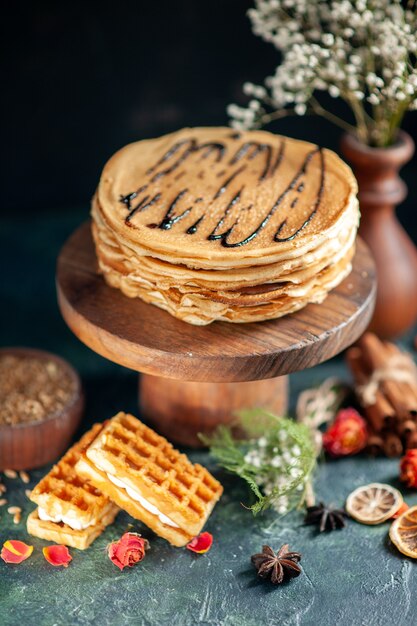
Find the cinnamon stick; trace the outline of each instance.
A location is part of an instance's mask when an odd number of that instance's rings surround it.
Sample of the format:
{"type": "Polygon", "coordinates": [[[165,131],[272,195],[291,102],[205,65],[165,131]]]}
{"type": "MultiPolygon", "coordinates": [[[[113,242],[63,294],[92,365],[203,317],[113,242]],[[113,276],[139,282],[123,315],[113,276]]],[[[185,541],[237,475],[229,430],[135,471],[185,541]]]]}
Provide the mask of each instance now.
{"type": "Polygon", "coordinates": [[[374,434],[369,436],[367,446],[367,450],[370,455],[374,456],[378,456],[384,452],[383,444],[384,444],[382,437],[378,435],[374,434]]]}
{"type": "MultiPolygon", "coordinates": [[[[366,333],[359,341],[358,345],[361,348],[364,361],[369,369],[374,371],[385,367],[390,355],[385,346],[373,333],[366,333]]],[[[416,409],[414,398],[401,390],[400,385],[397,381],[389,380],[385,380],[380,383],[381,390],[393,407],[397,415],[409,416],[411,411],[416,409]]]]}
{"type": "MultiPolygon", "coordinates": [[[[376,394],[376,402],[372,405],[364,406],[364,411],[374,431],[379,432],[384,426],[388,426],[390,419],[395,417],[395,412],[392,406],[382,393],[378,390],[376,394]]],[[[346,358],[355,380],[355,384],[359,386],[366,384],[369,379],[369,373],[367,373],[362,357],[362,353],[359,348],[353,347],[347,351],[346,358]]]]}
{"type": "Polygon", "coordinates": [[[407,434],[405,438],[405,447],[406,449],[417,448],[417,431],[415,431],[407,434]]]}
{"type": "MultiPolygon", "coordinates": [[[[401,382],[397,381],[398,388],[404,397],[408,398],[410,403],[415,409],[411,408],[410,411],[413,415],[417,415],[417,382],[415,385],[405,382],[401,382]]],[[[384,342],[385,349],[390,358],[403,354],[396,345],[389,342],[384,342]]]]}
{"type": "MultiPolygon", "coordinates": [[[[417,448],[417,382],[383,379],[379,379],[375,372],[395,366],[395,358],[404,356],[401,351],[395,344],[380,341],[373,333],[366,333],[359,341],[355,347],[350,348],[347,353],[347,362],[351,370],[355,383],[356,388],[365,387],[371,382],[375,382],[370,397],[374,397],[374,402],[370,405],[364,403],[360,392],[358,396],[362,406],[362,412],[368,423],[368,451],[375,455],[381,453],[391,457],[401,455],[406,448],[417,448]]],[[[399,368],[404,359],[398,358],[399,368]]]]}
{"type": "Polygon", "coordinates": [[[383,445],[383,449],[387,457],[392,457],[401,456],[403,452],[403,445],[399,436],[393,433],[387,433],[384,439],[383,445]]]}
{"type": "Polygon", "coordinates": [[[396,425],[396,429],[397,433],[400,437],[406,437],[413,433],[417,430],[417,426],[415,422],[412,419],[408,420],[401,421],[396,425]]]}

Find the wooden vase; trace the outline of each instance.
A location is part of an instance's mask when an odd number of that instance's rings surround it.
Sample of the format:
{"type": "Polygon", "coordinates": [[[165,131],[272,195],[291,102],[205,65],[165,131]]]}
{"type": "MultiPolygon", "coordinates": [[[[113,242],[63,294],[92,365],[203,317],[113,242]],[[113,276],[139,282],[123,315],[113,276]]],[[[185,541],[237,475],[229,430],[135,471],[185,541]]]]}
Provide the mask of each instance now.
{"type": "Polygon", "coordinates": [[[343,154],[351,164],[358,181],[361,218],[359,232],[370,248],[376,261],[378,284],[375,310],[369,328],[382,338],[392,338],[399,335],[411,327],[417,318],[417,249],[396,218],[395,207],[404,200],[407,194],[407,187],[398,174],[401,167],[412,158],[414,150],[414,141],[406,132],[400,130],[396,143],[388,148],[373,148],[360,143],[354,136],[346,134],[342,137],[341,148],[343,154]]]}

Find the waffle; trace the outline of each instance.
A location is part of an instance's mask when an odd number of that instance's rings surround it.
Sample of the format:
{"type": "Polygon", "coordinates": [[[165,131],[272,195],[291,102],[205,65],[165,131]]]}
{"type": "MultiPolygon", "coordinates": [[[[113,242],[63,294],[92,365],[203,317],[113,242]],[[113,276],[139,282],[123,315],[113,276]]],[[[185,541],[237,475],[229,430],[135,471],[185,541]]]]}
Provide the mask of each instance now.
{"type": "Polygon", "coordinates": [[[223,489],[219,482],[204,468],[198,464],[192,464],[185,455],[180,453],[163,437],[153,431],[133,416],[119,412],[106,426],[85,452],[77,465],[77,471],[133,517],[140,520],[160,536],[166,539],[173,545],[182,546],[199,533],[207,520],[215,504],[221,496],[223,489]]]}
{"type": "Polygon", "coordinates": [[[100,523],[90,526],[83,530],[76,530],[65,524],[41,520],[38,515],[38,509],[34,510],[27,518],[27,529],[30,534],[36,537],[75,548],[81,550],[88,548],[91,544],[103,531],[108,525],[112,524],[119,510],[117,506],[112,506],[101,518],[100,523]]]}
{"type": "Polygon", "coordinates": [[[30,499],[40,507],[28,517],[28,532],[41,538],[57,541],[84,550],[104,529],[108,524],[112,523],[119,510],[117,506],[97,489],[78,474],[75,467],[83,451],[91,444],[102,428],[101,424],[96,424],[72,447],[31,492],[30,499]]]}
{"type": "Polygon", "coordinates": [[[202,325],[217,320],[232,322],[248,322],[280,317],[314,302],[321,302],[332,288],[341,282],[350,272],[359,218],[356,181],[349,167],[333,152],[309,143],[276,135],[263,131],[243,131],[238,133],[220,128],[187,128],[159,138],[136,142],[121,149],[106,163],[92,205],[92,229],[99,269],[109,285],[119,289],[128,297],[138,297],[189,323],[202,325]]]}

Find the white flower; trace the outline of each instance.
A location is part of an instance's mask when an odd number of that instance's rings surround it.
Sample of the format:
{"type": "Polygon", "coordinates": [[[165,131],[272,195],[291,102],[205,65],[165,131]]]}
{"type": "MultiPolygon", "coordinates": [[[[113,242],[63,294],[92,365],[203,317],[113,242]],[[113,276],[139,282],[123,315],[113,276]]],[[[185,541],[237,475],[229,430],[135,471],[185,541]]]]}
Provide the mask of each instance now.
{"type": "Polygon", "coordinates": [[[301,450],[299,446],[298,445],[294,445],[291,450],[291,452],[294,457],[299,457],[301,454],[301,450]]]}
{"type": "Polygon", "coordinates": [[[378,105],[380,101],[378,97],[375,93],[372,93],[367,99],[368,102],[373,105],[378,105]]]}
{"type": "Polygon", "coordinates": [[[349,105],[355,100],[354,106],[364,108],[363,100],[378,108],[378,122],[365,115],[360,132],[384,145],[395,131],[395,121],[400,119],[405,108],[415,109],[416,73],[414,69],[417,50],[417,11],[405,10],[400,0],[334,0],[327,2],[321,0],[254,0],[254,6],[248,13],[255,34],[274,45],[281,53],[282,59],[273,76],[266,78],[263,86],[245,82],[244,91],[251,99],[247,108],[231,105],[228,109],[234,127],[244,128],[259,127],[269,117],[264,106],[273,110],[289,107],[298,115],[306,114],[310,97],[316,90],[327,91],[333,97],[343,97],[349,105]]]}
{"type": "Polygon", "coordinates": [[[249,108],[253,111],[258,111],[260,108],[260,103],[256,100],[251,100],[249,103],[249,108]]]}
{"type": "Polygon", "coordinates": [[[279,496],[274,503],[274,508],[278,513],[283,515],[288,512],[289,506],[289,501],[287,497],[285,496],[279,496]]]}
{"type": "Polygon", "coordinates": [[[281,430],[278,435],[279,440],[282,442],[283,442],[287,441],[288,437],[288,433],[284,430],[281,430]]]}
{"type": "Polygon", "coordinates": [[[286,451],[283,452],[282,457],[284,461],[288,464],[292,464],[293,463],[295,459],[294,458],[290,452],[286,450],[286,451]]]}
{"type": "Polygon", "coordinates": [[[307,106],[303,103],[299,103],[295,105],[294,109],[297,115],[304,115],[306,111],[307,106]]]}
{"type": "Polygon", "coordinates": [[[334,36],[330,33],[326,33],[322,35],[322,42],[327,46],[332,46],[334,43],[334,36]]]}
{"type": "Polygon", "coordinates": [[[267,441],[266,437],[262,437],[258,439],[258,443],[257,441],[259,447],[264,448],[267,446],[267,441]]]}
{"type": "Polygon", "coordinates": [[[288,512],[288,506],[284,504],[278,504],[276,509],[278,513],[283,515],[288,512]]]}
{"type": "Polygon", "coordinates": [[[247,95],[252,95],[253,93],[254,86],[253,84],[249,82],[245,82],[243,85],[243,92],[247,95]]]}
{"type": "Polygon", "coordinates": [[[360,56],[356,54],[352,54],[350,57],[350,62],[355,66],[361,65],[362,61],[361,57],[360,56]]]}

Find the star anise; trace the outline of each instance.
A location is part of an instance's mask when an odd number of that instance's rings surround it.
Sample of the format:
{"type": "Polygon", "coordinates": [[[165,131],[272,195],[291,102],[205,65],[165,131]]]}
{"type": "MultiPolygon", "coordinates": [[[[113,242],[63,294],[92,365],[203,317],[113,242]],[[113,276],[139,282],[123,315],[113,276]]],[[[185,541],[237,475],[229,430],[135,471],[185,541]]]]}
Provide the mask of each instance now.
{"type": "Polygon", "coordinates": [[[305,519],[305,525],[315,525],[319,527],[319,532],[330,531],[343,528],[345,527],[345,518],[347,517],[347,513],[342,509],[333,509],[327,506],[322,501],[317,505],[307,507],[307,511],[305,519]]]}
{"type": "Polygon", "coordinates": [[[279,584],[288,579],[298,576],[303,571],[298,564],[301,559],[301,554],[297,552],[289,552],[289,544],[284,544],[276,554],[270,546],[263,545],[262,553],[254,554],[250,559],[257,570],[258,576],[262,578],[270,577],[272,584],[279,584]]]}

